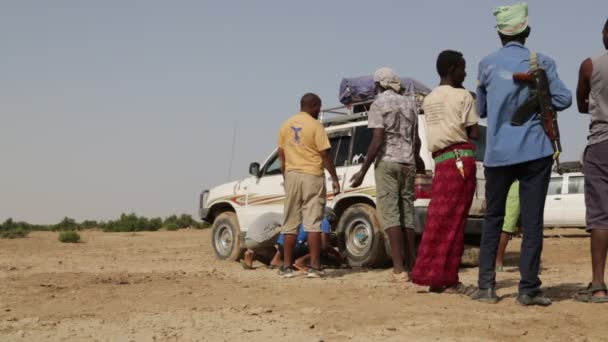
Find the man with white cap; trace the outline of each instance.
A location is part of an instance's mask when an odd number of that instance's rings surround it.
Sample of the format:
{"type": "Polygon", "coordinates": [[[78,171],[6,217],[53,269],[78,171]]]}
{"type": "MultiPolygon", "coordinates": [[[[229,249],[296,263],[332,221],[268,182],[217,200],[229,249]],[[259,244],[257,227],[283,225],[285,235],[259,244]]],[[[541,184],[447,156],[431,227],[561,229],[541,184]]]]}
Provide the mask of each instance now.
{"type": "Polygon", "coordinates": [[[484,164],[485,168],[487,209],[482,234],[478,288],[472,295],[473,300],[495,304],[499,299],[495,292],[496,280],[495,261],[505,214],[505,205],[509,189],[514,180],[519,180],[522,203],[521,212],[523,236],[519,269],[521,275],[517,304],[550,306],[551,300],[543,296],[540,290],[541,281],[539,277],[540,263],[543,241],[543,212],[553,161],[553,149],[537,114],[533,115],[521,126],[510,125],[512,117],[518,108],[528,99],[530,92],[527,86],[513,81],[513,74],[537,68],[543,68],[547,75],[553,105],[556,110],[564,110],[571,105],[572,95],[557,75],[555,61],[546,55],[531,53],[524,45],[531,32],[528,22],[528,6],[524,2],[509,6],[500,6],[495,11],[498,34],[503,47],[482,59],[479,65],[477,96],[478,112],[482,118],[487,117],[487,132],[484,164]]]}
{"type": "Polygon", "coordinates": [[[375,162],[375,176],[377,196],[377,206],[381,224],[389,238],[393,263],[392,278],[398,282],[409,282],[411,270],[413,266],[415,257],[414,200],[414,184],[416,169],[417,133],[417,112],[415,100],[412,96],[400,95],[401,87],[400,78],[389,68],[380,68],[375,72],[374,77],[378,95],[368,111],[368,127],[373,130],[373,137],[366,157],[360,171],[354,175],[351,180],[353,188],[360,186],[371,164],[375,162]]]}

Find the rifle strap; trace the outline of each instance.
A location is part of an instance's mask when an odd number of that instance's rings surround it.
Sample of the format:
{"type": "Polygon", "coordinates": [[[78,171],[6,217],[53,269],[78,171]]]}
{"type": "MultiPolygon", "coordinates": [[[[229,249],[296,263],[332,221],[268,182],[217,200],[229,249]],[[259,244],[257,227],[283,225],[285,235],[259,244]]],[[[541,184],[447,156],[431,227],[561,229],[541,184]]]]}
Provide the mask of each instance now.
{"type": "Polygon", "coordinates": [[[532,72],[537,70],[539,68],[538,61],[538,56],[536,52],[531,52],[530,55],[530,59],[529,63],[530,69],[532,72]]]}

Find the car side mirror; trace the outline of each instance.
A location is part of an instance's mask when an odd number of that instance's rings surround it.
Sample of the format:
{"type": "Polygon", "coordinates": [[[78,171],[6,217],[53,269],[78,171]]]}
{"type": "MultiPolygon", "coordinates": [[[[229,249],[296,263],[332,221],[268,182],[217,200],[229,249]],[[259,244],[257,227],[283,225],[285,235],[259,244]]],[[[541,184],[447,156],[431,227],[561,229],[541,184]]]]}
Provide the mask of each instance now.
{"type": "Polygon", "coordinates": [[[261,176],[260,171],[260,164],[256,162],[254,162],[250,164],[249,169],[249,173],[254,176],[259,177],[261,176]]]}

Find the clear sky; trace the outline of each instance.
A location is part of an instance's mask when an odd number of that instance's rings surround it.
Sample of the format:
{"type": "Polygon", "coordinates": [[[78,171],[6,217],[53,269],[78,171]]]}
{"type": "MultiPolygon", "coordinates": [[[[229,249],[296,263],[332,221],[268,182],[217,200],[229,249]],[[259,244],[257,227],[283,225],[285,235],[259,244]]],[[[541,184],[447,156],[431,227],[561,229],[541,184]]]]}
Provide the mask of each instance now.
{"type": "MultiPolygon", "coordinates": [[[[377,67],[390,66],[403,76],[411,76],[433,87],[438,83],[434,65],[437,54],[447,48],[463,51],[468,63],[467,88],[474,89],[478,60],[500,46],[494,27],[493,7],[510,2],[493,0],[352,1],[125,1],[119,0],[77,1],[7,0],[0,3],[0,221],[10,217],[35,223],[56,223],[64,216],[80,219],[111,219],[126,211],[148,216],[163,216],[183,212],[195,214],[200,190],[228,180],[233,126],[238,123],[232,178],[246,176],[249,161],[262,161],[275,145],[276,133],[282,121],[297,111],[301,94],[310,91],[318,93],[329,107],[338,103],[338,86],[342,77],[372,74],[377,67]]],[[[602,51],[600,31],[608,16],[608,0],[551,1],[534,0],[530,2],[531,49],[551,55],[557,62],[560,76],[574,92],[581,60],[602,51]]],[[[572,108],[560,115],[565,160],[578,158],[585,144],[589,120],[572,108]]]]}

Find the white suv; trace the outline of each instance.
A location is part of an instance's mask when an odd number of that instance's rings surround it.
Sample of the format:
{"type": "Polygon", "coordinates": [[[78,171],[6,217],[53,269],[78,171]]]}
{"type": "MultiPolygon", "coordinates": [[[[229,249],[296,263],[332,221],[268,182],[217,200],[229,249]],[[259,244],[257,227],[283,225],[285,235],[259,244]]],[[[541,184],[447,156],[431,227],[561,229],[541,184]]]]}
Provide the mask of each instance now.
{"type": "MultiPolygon", "coordinates": [[[[372,136],[372,131],[367,128],[367,114],[347,112],[345,107],[326,110],[322,113],[344,114],[323,121],[332,146],[331,153],[341,185],[342,193],[337,196],[327,195],[327,206],[334,210],[336,217],[331,227],[338,237],[338,243],[352,266],[372,267],[386,263],[390,254],[390,248],[379,223],[375,208],[376,194],[373,167],[369,170],[362,185],[357,188],[352,188],[349,181],[351,176],[358,171],[365,158],[372,136]]],[[[276,148],[261,166],[257,163],[252,163],[249,170],[250,176],[244,179],[224,184],[201,193],[199,212],[201,219],[212,224],[212,243],[217,257],[221,259],[236,260],[241,256],[243,236],[252,222],[263,213],[272,212],[283,212],[284,195],[283,180],[276,148]]],[[[427,175],[419,175],[416,181],[415,228],[418,233],[422,233],[425,225],[427,208],[430,200],[430,187],[434,162],[430,152],[426,149],[426,118],[421,114],[419,118],[419,133],[422,144],[421,156],[426,165],[427,175]]],[[[468,243],[478,243],[480,237],[485,207],[485,183],[482,162],[477,162],[477,187],[466,228],[468,243]]],[[[478,155],[483,156],[483,143],[476,143],[478,147],[478,155]]],[[[331,179],[326,172],[327,186],[331,189],[331,179]]],[[[484,133],[479,141],[485,141],[484,133]]],[[[485,126],[481,131],[485,133],[485,126]]]]}
{"type": "Polygon", "coordinates": [[[584,175],[580,172],[572,172],[561,175],[553,174],[550,181],[546,201],[544,213],[544,227],[577,227],[582,228],[586,226],[586,211],[584,195],[584,175]]]}

